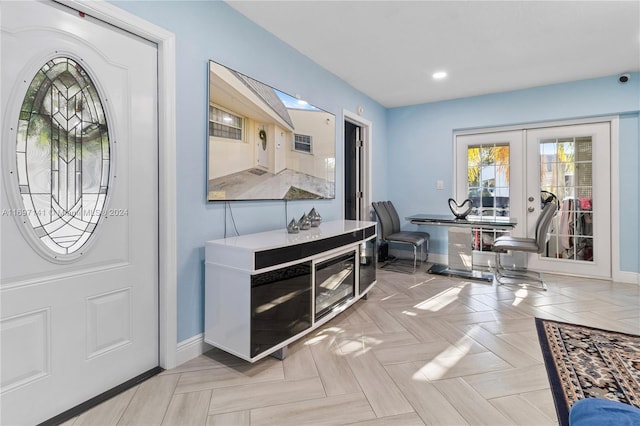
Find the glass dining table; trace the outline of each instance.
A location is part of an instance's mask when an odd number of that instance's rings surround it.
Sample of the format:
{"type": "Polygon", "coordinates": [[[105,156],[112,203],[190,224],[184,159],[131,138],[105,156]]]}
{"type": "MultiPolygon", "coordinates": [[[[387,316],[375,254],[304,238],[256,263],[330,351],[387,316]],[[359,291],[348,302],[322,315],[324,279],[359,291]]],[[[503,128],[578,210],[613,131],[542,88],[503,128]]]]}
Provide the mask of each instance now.
{"type": "Polygon", "coordinates": [[[416,214],[405,218],[411,223],[418,225],[441,226],[448,227],[448,265],[433,264],[427,272],[433,274],[453,276],[486,281],[493,281],[493,274],[485,270],[474,268],[473,259],[472,230],[476,229],[485,230],[512,230],[517,224],[516,218],[499,216],[485,217],[471,216],[464,219],[459,219],[450,215],[434,214],[416,214]]]}

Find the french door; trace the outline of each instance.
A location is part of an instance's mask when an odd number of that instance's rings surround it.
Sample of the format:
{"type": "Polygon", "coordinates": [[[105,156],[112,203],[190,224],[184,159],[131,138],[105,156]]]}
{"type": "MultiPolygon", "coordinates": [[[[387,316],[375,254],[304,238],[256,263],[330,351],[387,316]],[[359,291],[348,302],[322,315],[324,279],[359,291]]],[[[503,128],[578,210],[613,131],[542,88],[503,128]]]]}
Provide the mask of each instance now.
{"type": "MultiPolygon", "coordinates": [[[[457,135],[455,140],[456,170],[456,198],[460,201],[469,197],[475,204],[472,214],[480,216],[509,216],[518,219],[518,226],[510,233],[515,236],[534,237],[536,220],[541,212],[542,200],[552,194],[556,196],[560,209],[553,221],[545,251],[539,255],[529,255],[527,261],[530,268],[542,271],[607,278],[611,276],[610,197],[610,122],[522,129],[473,134],[457,135]]],[[[490,252],[492,240],[500,235],[499,231],[477,231],[472,236],[473,249],[490,252]]]]}
{"type": "MultiPolygon", "coordinates": [[[[472,216],[481,217],[515,217],[519,224],[510,234],[526,236],[526,224],[523,220],[523,207],[525,198],[522,190],[525,177],[521,172],[525,166],[524,149],[524,131],[498,131],[496,132],[461,135],[456,136],[455,149],[455,198],[459,204],[468,197],[473,203],[472,216]]],[[[475,259],[483,259],[479,262],[484,266],[493,261],[493,253],[483,258],[478,252],[491,252],[493,240],[509,231],[503,230],[472,229],[471,242],[474,252],[474,263],[477,263],[475,259]]]]}
{"type": "Polygon", "coordinates": [[[51,1],[2,2],[1,32],[2,51],[1,100],[2,168],[0,278],[1,424],[37,424],[158,366],[158,192],[157,45],[51,1]]]}
{"type": "Polygon", "coordinates": [[[527,177],[526,182],[528,229],[529,235],[533,235],[539,204],[527,201],[541,190],[551,192],[557,196],[560,208],[554,219],[548,238],[547,250],[539,256],[532,256],[529,260],[529,266],[535,269],[605,278],[611,277],[611,252],[610,129],[610,122],[554,127],[528,130],[526,137],[527,177]],[[534,213],[529,212],[533,206],[534,213]]]}

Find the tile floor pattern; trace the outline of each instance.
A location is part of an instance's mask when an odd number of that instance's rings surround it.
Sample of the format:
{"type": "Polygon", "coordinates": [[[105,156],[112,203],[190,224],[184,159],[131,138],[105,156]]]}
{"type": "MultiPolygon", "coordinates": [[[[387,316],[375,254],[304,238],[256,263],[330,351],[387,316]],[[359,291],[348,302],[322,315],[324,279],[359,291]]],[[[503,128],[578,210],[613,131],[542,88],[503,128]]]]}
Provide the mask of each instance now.
{"type": "Polygon", "coordinates": [[[420,272],[410,275],[378,270],[378,285],[372,289],[369,296],[290,347],[285,361],[269,357],[251,365],[217,349],[161,374],[69,421],[65,425],[410,425],[556,425],[557,420],[534,323],[535,316],[632,333],[640,334],[640,285],[548,275],[549,291],[529,290],[425,274],[423,266],[420,272]]]}

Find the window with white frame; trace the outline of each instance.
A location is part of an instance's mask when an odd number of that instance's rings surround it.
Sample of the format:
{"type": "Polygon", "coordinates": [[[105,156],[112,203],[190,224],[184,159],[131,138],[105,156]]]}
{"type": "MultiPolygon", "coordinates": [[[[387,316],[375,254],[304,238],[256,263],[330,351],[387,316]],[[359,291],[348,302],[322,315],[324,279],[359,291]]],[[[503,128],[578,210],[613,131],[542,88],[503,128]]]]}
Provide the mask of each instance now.
{"type": "Polygon", "coordinates": [[[209,134],[210,136],[234,140],[239,141],[243,141],[243,125],[244,121],[243,117],[234,114],[212,105],[210,105],[209,112],[209,134]]]}
{"type": "Polygon", "coordinates": [[[312,138],[310,135],[296,134],[294,136],[294,144],[293,148],[295,151],[307,153],[312,153],[312,138]]]}

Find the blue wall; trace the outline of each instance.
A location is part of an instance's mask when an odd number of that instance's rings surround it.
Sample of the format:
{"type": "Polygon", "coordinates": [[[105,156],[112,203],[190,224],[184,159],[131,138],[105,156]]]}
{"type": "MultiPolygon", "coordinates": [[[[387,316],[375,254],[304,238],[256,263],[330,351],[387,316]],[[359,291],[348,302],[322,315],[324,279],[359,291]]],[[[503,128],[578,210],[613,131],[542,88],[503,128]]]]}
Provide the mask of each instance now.
{"type": "MultiPolygon", "coordinates": [[[[457,130],[511,125],[620,114],[619,169],[620,189],[621,206],[612,206],[613,220],[619,219],[621,225],[620,246],[620,266],[622,271],[640,272],[639,262],[640,244],[639,218],[640,178],[638,171],[640,156],[639,144],[640,74],[635,73],[628,84],[620,84],[615,76],[455,100],[390,109],[387,113],[387,141],[390,197],[398,205],[398,209],[409,214],[413,212],[449,213],[446,200],[453,195],[453,133],[457,130]],[[445,181],[444,190],[436,190],[437,179],[445,181]]],[[[431,252],[446,254],[446,230],[432,227],[428,230],[432,235],[431,252]]]]}
{"type": "MultiPolygon", "coordinates": [[[[360,104],[364,109],[363,118],[375,123],[373,136],[374,198],[382,198],[386,190],[386,165],[383,149],[374,148],[384,144],[386,109],[248,20],[225,3],[218,1],[109,1],[115,5],[176,34],[177,116],[177,190],[178,342],[203,332],[204,254],[204,241],[224,237],[224,203],[206,203],[207,76],[209,60],[213,60],[293,95],[299,94],[305,100],[336,115],[336,200],[289,202],[287,208],[290,217],[298,217],[315,206],[325,220],[342,219],[343,175],[341,168],[343,163],[343,108],[354,113],[360,104]]],[[[244,234],[286,227],[285,202],[269,201],[265,202],[232,202],[231,206],[239,234],[244,234]]],[[[227,235],[235,235],[229,213],[227,215],[227,235]]]]}
{"type": "MultiPolygon", "coordinates": [[[[337,188],[335,200],[289,202],[288,207],[289,217],[297,216],[315,206],[326,220],[342,218],[343,110],[356,111],[358,104],[364,107],[363,117],[373,123],[373,199],[393,199],[401,212],[447,212],[446,200],[452,193],[452,136],[455,129],[487,127],[621,113],[620,132],[620,178],[622,183],[620,221],[626,225],[621,237],[622,270],[639,272],[638,257],[640,250],[638,223],[639,176],[637,168],[640,158],[638,146],[640,75],[634,75],[630,83],[624,86],[617,83],[614,77],[498,94],[387,110],[248,20],[224,3],[216,1],[111,1],[114,4],[176,34],[177,110],[177,182],[178,236],[177,251],[178,273],[178,342],[203,332],[204,241],[223,237],[225,226],[224,204],[206,202],[207,61],[212,59],[291,94],[295,94],[336,115],[337,188]],[[445,180],[445,191],[435,191],[436,179],[445,180]]],[[[286,223],[284,202],[231,202],[237,230],[242,234],[283,227],[286,223]]],[[[446,236],[435,233],[432,249],[438,253],[446,253],[446,236]]],[[[227,229],[231,230],[233,225],[228,218],[227,229]]]]}

